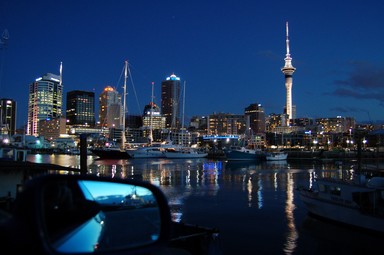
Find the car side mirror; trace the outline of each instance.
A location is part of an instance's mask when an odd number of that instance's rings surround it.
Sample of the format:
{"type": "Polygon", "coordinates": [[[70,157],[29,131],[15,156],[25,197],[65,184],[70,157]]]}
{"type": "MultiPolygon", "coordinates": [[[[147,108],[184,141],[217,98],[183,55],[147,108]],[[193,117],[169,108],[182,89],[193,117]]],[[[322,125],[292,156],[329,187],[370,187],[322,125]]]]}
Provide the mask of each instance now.
{"type": "Polygon", "coordinates": [[[159,247],[167,243],[170,233],[171,216],[167,201],[160,189],[144,181],[115,179],[83,175],[45,175],[31,180],[26,186],[17,202],[14,219],[20,219],[24,226],[32,230],[36,240],[40,244],[39,249],[45,253],[52,254],[100,253],[104,254],[134,251],[148,251],[159,247]]]}

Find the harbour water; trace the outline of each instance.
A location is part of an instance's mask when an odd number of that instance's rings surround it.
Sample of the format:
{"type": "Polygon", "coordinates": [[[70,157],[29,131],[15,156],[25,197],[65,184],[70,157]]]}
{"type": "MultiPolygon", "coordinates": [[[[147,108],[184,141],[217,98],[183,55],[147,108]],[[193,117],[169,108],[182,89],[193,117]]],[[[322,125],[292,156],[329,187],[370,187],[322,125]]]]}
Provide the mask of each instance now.
{"type": "MultiPolygon", "coordinates": [[[[315,177],[321,175],[334,175],[349,174],[356,165],[352,162],[321,162],[308,160],[300,161],[266,162],[254,163],[246,162],[230,162],[205,159],[182,160],[158,159],[101,160],[89,155],[87,161],[89,173],[116,178],[138,178],[149,182],[159,187],[167,196],[171,209],[173,220],[206,227],[220,229],[220,247],[224,254],[382,254],[382,241],[384,236],[320,220],[309,216],[298,196],[297,187],[311,185],[315,177]]],[[[39,163],[50,163],[66,166],[80,168],[80,157],[71,155],[28,155],[26,160],[39,163]]]]}

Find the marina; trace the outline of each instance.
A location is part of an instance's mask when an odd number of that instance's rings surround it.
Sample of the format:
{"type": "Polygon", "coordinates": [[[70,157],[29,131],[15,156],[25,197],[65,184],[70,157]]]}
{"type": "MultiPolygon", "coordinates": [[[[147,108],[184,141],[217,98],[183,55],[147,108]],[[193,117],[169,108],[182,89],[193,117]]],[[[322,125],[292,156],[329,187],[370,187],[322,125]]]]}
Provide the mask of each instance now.
{"type": "MultiPolygon", "coordinates": [[[[308,186],[316,176],[336,176],[353,171],[356,162],[347,160],[335,162],[312,160],[298,160],[251,162],[216,160],[206,158],[190,159],[132,159],[102,160],[94,156],[87,156],[88,173],[115,178],[135,178],[145,180],[159,187],[168,198],[173,220],[220,230],[220,245],[225,254],[336,254],[380,254],[382,235],[339,225],[310,216],[299,196],[298,187],[308,186]]],[[[27,161],[54,164],[76,168],[80,168],[80,157],[76,155],[38,155],[27,154],[27,161]]],[[[362,167],[368,167],[373,161],[363,161],[362,167]]]]}

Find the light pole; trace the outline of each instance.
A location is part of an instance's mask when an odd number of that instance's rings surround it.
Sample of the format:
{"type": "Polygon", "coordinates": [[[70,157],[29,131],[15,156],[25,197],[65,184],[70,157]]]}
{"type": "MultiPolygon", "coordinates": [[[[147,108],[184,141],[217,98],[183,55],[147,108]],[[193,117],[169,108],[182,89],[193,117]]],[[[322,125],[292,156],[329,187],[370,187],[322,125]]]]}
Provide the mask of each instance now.
{"type": "Polygon", "coordinates": [[[315,148],[313,149],[317,149],[318,140],[317,142],[316,138],[313,142],[315,148]]]}

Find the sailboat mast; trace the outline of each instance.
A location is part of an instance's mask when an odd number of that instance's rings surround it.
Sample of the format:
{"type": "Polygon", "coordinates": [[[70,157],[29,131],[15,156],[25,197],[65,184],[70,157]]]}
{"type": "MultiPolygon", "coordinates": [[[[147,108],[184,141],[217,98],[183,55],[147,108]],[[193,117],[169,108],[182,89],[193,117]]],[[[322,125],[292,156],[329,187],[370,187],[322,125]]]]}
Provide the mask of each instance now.
{"type": "Polygon", "coordinates": [[[152,89],[151,100],[150,117],[150,127],[149,140],[150,144],[152,144],[153,138],[153,127],[152,129],[153,121],[153,114],[154,98],[154,82],[152,82],[152,89]]]}
{"type": "Polygon", "coordinates": [[[184,119],[185,103],[185,93],[186,81],[184,81],[183,92],[183,102],[182,117],[182,126],[181,130],[182,134],[181,141],[182,141],[182,145],[184,145],[184,119]]]}
{"type": "Polygon", "coordinates": [[[123,104],[122,127],[122,149],[125,149],[126,138],[125,133],[125,124],[126,106],[126,83],[128,76],[128,61],[125,61],[125,74],[124,79],[123,96],[123,104]]]}

